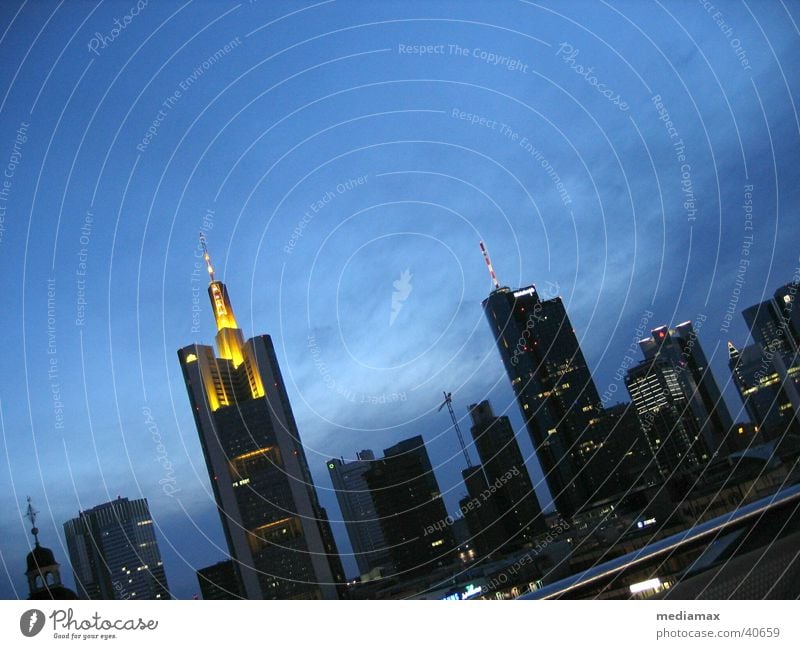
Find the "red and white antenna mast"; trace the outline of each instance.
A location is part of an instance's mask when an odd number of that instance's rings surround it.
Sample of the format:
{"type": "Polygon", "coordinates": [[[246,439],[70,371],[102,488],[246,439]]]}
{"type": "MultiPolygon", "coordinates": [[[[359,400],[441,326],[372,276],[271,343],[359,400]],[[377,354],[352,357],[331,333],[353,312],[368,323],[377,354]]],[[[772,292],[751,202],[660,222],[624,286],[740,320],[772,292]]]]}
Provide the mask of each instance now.
{"type": "Polygon", "coordinates": [[[483,255],[487,265],[488,270],[494,285],[495,289],[501,288],[497,279],[487,250],[482,240],[479,243],[483,255]]]}

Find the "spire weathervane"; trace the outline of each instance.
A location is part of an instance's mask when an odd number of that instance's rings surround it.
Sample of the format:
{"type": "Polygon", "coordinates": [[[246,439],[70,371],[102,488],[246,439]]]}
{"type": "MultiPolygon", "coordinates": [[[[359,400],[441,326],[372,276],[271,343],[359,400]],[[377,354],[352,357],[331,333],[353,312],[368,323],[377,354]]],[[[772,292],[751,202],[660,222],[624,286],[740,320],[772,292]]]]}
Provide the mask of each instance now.
{"type": "Polygon", "coordinates": [[[39,546],[38,535],[39,531],[35,523],[36,517],[39,512],[33,508],[32,501],[31,497],[27,497],[27,501],[28,505],[25,516],[31,521],[32,528],[31,531],[34,537],[36,546],[39,546]]]}

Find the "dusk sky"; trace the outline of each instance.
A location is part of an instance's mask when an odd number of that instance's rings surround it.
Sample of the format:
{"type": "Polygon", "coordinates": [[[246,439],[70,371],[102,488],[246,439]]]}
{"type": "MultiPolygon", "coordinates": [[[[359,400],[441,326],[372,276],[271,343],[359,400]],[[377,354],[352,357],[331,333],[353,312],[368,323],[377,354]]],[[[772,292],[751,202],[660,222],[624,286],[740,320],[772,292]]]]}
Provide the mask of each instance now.
{"type": "Polygon", "coordinates": [[[562,295],[598,389],[614,402],[630,400],[617,371],[646,311],[647,329],[692,320],[735,421],[747,419],[728,372],[726,343],[744,344],[748,338],[740,312],[791,280],[800,265],[800,59],[800,4],[789,0],[629,2],[428,1],[322,2],[119,0],[71,2],[6,0],[0,4],[0,269],[4,283],[0,450],[0,598],[26,598],[25,557],[33,541],[24,514],[28,495],[40,511],[41,542],[53,549],[72,585],[62,522],[119,495],[149,500],[172,594],[187,599],[199,592],[194,570],[223,559],[227,552],[176,351],[193,342],[212,344],[215,330],[198,253],[198,232],[204,231],[218,277],[226,282],[244,336],[271,334],[320,498],[329,513],[348,577],[357,573],[324,460],[384,448],[412,435],[423,435],[450,513],[465,493],[460,473],[465,464],[446,411],[436,412],[447,389],[468,437],[468,406],[485,398],[511,419],[543,505],[550,499],[480,303],[493,288],[477,243],[485,241],[501,284],[513,288],[535,284],[543,295],[562,295]]]}

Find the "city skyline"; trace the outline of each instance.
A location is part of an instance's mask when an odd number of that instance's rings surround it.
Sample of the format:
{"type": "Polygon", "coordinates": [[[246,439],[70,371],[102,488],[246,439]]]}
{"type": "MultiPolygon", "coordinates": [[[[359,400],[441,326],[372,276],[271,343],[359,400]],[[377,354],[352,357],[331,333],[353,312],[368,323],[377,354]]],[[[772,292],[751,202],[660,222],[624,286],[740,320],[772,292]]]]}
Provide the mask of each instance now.
{"type": "Polygon", "coordinates": [[[4,463],[0,472],[2,557],[1,598],[25,597],[27,583],[19,567],[31,546],[24,503],[30,495],[42,511],[38,523],[70,584],[63,522],[120,494],[149,500],[170,586],[181,599],[199,593],[195,570],[224,560],[227,550],[175,350],[204,340],[215,324],[205,301],[206,277],[196,233],[204,230],[236,302],[238,321],[247,337],[270,334],[322,507],[327,510],[348,577],[356,568],[325,462],[367,448],[382,449],[419,434],[423,438],[448,511],[454,514],[464,493],[463,457],[446,415],[436,412],[443,388],[452,392],[461,427],[470,427],[468,405],[490,400],[497,416],[509,416],[543,510],[553,507],[481,304],[493,289],[477,244],[485,240],[502,286],[537,286],[549,299],[560,295],[603,405],[629,401],[620,369],[630,346],[657,328],[692,320],[734,422],[746,417],[728,366],[728,340],[741,350],[750,336],[741,311],[768,299],[797,273],[800,199],[796,182],[799,121],[792,97],[800,71],[790,64],[797,41],[780,11],[729,6],[725,15],[749,50],[748,71],[704,8],[668,2],[670,14],[627,3],[598,12],[591,33],[552,12],[515,4],[502,16],[481,3],[309,9],[293,16],[294,4],[192,5],[171,21],[172,9],[152,3],[110,42],[102,39],[124,12],[113,4],[61,13],[44,28],[55,3],[34,9],[0,8],[0,30],[9,28],[4,48],[17,75],[3,72],[1,166],[13,174],[0,189],[0,270],[8,281],[5,359],[0,388],[4,463]],[[621,101],[606,100],[576,69],[589,64],[621,101]],[[27,56],[30,33],[42,35],[27,56]],[[405,49],[430,45],[428,54],[405,49]]]}

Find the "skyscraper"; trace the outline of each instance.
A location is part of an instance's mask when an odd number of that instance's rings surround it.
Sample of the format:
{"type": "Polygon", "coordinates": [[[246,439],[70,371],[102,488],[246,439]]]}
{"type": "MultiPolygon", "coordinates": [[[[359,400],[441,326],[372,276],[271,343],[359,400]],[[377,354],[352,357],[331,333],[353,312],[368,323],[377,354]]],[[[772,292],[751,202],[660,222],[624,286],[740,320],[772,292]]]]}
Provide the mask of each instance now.
{"type": "Polygon", "coordinates": [[[668,476],[677,470],[686,470],[705,464],[717,453],[733,427],[733,422],[709,366],[698,337],[691,323],[687,321],[673,328],[662,326],[652,330],[651,337],[638,341],[645,360],[628,370],[626,384],[642,425],[644,434],[662,477],[668,476]]]}
{"type": "Polygon", "coordinates": [[[799,284],[790,283],[777,289],[772,298],[743,310],[742,314],[755,342],[740,351],[729,342],[729,365],[742,400],[753,423],[758,425],[766,439],[780,438],[788,429],[800,433],[800,310],[796,307],[799,284]]]}
{"type": "Polygon", "coordinates": [[[564,515],[569,515],[599,496],[592,487],[593,465],[585,465],[578,447],[594,433],[593,424],[598,421],[600,400],[577,338],[560,297],[541,300],[534,285],[514,291],[499,285],[493,275],[496,289],[482,303],[551,494],[558,510],[564,515]]]}
{"type": "Polygon", "coordinates": [[[416,436],[385,449],[383,458],[374,461],[364,475],[372,495],[394,569],[397,573],[412,573],[429,571],[437,567],[449,564],[455,560],[455,543],[445,506],[422,437],[416,436]]]}
{"type": "Polygon", "coordinates": [[[487,482],[496,488],[493,497],[498,513],[500,526],[505,530],[506,549],[512,549],[532,540],[534,536],[546,530],[544,518],[513,429],[508,417],[495,415],[488,400],[468,407],[472,421],[471,434],[480,457],[487,482]]]}
{"type": "Polygon", "coordinates": [[[731,429],[733,422],[711,370],[697,335],[690,320],[671,329],[664,325],[651,331],[651,337],[641,340],[639,344],[646,361],[657,357],[670,363],[673,368],[675,376],[706,446],[712,455],[716,451],[731,429]]]}
{"type": "Polygon", "coordinates": [[[166,599],[170,597],[164,569],[156,539],[147,499],[130,500],[122,497],[80,513],[78,517],[64,523],[65,536],[79,596],[84,599],[166,599]]]}
{"type": "Polygon", "coordinates": [[[460,510],[464,517],[469,531],[469,539],[480,557],[487,557],[495,553],[502,553],[507,551],[506,545],[510,539],[497,505],[497,500],[491,496],[489,487],[483,467],[479,465],[466,468],[462,472],[462,476],[468,495],[459,502],[460,510]]]}
{"type": "Polygon", "coordinates": [[[800,431],[800,424],[795,417],[791,399],[788,393],[792,386],[782,379],[772,360],[764,354],[764,350],[760,344],[749,345],[740,350],[728,342],[729,364],[736,387],[751,421],[760,428],[764,439],[775,439],[788,430],[800,431]]]}
{"type": "Polygon", "coordinates": [[[658,479],[658,471],[650,445],[642,432],[642,427],[634,403],[618,403],[604,409],[602,425],[606,427],[607,433],[606,442],[609,447],[609,453],[614,462],[608,469],[613,473],[621,491],[625,492],[634,487],[654,484],[658,479]]]}
{"type": "Polygon", "coordinates": [[[777,289],[772,298],[743,310],[742,315],[756,343],[766,349],[779,348],[786,352],[791,351],[797,352],[800,345],[800,308],[797,308],[797,294],[800,289],[800,283],[789,283],[777,289]]]}
{"type": "Polygon", "coordinates": [[[204,257],[211,280],[208,291],[217,327],[216,342],[218,356],[211,346],[195,344],[180,349],[178,353],[214,494],[231,556],[235,561],[244,597],[248,599],[338,598],[338,587],[344,578],[327,516],[318,500],[271,339],[265,334],[245,340],[236,320],[225,283],[216,280],[203,242],[204,257]]]}
{"type": "Polygon", "coordinates": [[[371,450],[363,450],[357,453],[357,460],[348,462],[340,459],[330,459],[327,464],[333,485],[359,570],[362,575],[380,567],[386,568],[391,565],[391,561],[373,499],[373,495],[364,476],[375,459],[374,454],[371,450]]]}
{"type": "Polygon", "coordinates": [[[626,374],[625,383],[640,420],[644,437],[663,479],[680,469],[687,470],[707,463],[711,456],[711,452],[700,433],[700,427],[690,410],[687,398],[680,386],[676,369],[669,360],[655,356],[630,368],[626,374]]]}

